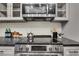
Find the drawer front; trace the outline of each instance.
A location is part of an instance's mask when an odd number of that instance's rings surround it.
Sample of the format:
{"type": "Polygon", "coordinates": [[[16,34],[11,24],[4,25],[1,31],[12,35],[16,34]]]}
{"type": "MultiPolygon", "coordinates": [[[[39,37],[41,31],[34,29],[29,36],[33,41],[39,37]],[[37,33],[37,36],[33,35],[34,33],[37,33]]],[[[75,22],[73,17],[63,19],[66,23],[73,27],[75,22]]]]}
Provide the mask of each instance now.
{"type": "Polygon", "coordinates": [[[3,56],[13,56],[14,54],[14,47],[2,47],[1,45],[0,50],[0,55],[3,56]]]}
{"type": "Polygon", "coordinates": [[[62,54],[58,53],[17,53],[16,56],[62,56],[62,54]]]}
{"type": "Polygon", "coordinates": [[[67,56],[79,56],[79,47],[64,47],[64,55],[67,56]]]}

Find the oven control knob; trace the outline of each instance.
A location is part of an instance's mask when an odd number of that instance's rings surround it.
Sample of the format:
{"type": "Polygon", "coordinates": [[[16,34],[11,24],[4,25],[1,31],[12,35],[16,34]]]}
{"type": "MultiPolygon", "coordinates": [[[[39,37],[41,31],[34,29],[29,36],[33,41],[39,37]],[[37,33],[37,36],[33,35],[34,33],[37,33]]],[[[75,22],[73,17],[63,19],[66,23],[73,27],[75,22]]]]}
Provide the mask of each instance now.
{"type": "Polygon", "coordinates": [[[27,48],[26,46],[26,52],[30,51],[29,50],[28,46],[27,48]]]}
{"type": "Polygon", "coordinates": [[[52,52],[52,47],[51,48],[50,46],[49,51],[52,52]]]}

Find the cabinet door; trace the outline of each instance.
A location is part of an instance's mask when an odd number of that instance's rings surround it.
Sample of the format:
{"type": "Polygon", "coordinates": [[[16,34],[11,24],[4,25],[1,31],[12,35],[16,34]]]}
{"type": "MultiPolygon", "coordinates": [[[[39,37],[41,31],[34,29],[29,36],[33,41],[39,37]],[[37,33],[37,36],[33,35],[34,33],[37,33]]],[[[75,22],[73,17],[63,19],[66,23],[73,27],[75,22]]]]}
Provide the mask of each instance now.
{"type": "Polygon", "coordinates": [[[57,3],[56,6],[56,16],[55,20],[66,21],[68,21],[68,7],[69,7],[67,3],[57,3]]]}
{"type": "Polygon", "coordinates": [[[0,3],[0,17],[1,19],[4,18],[8,17],[8,4],[6,3],[0,3]]]}
{"type": "Polygon", "coordinates": [[[20,3],[12,3],[11,6],[11,19],[17,19],[15,20],[22,19],[22,4],[20,3]]]}
{"type": "Polygon", "coordinates": [[[68,47],[64,47],[64,55],[67,56],[79,56],[79,47],[77,46],[74,47],[70,46],[68,47]]]}
{"type": "Polygon", "coordinates": [[[18,20],[22,20],[23,22],[22,13],[22,4],[20,3],[0,3],[0,21],[5,21],[18,20]]]}
{"type": "Polygon", "coordinates": [[[13,56],[14,54],[14,47],[6,46],[0,46],[0,56],[13,56]]]}
{"type": "Polygon", "coordinates": [[[11,13],[10,8],[10,6],[11,8],[10,3],[0,3],[0,20],[9,20],[11,16],[11,13]]]}

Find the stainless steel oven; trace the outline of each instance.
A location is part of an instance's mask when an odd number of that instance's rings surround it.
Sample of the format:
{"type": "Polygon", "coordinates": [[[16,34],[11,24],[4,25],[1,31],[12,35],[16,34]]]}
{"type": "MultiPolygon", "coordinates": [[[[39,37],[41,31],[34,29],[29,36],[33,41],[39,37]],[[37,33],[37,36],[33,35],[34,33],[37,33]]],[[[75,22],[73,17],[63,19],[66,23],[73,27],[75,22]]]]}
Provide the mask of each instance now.
{"type": "Polygon", "coordinates": [[[34,43],[36,44],[32,43],[34,44],[17,44],[15,47],[15,53],[18,55],[59,55],[57,54],[62,55],[62,51],[63,51],[62,45],[58,45],[48,44],[44,43],[46,44],[43,43],[43,44],[38,43],[40,44],[34,43]]]}

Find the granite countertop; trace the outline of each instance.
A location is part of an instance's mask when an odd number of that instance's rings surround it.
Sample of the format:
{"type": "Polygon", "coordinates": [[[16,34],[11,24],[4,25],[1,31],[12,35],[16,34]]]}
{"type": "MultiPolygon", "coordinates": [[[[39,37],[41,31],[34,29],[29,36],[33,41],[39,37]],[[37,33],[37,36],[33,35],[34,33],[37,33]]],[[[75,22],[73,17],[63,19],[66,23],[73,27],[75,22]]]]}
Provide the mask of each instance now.
{"type": "Polygon", "coordinates": [[[5,38],[4,37],[0,37],[0,46],[14,46],[16,44],[13,42],[9,42],[5,41],[5,38]]]}
{"type": "MultiPolygon", "coordinates": [[[[27,43],[27,39],[26,41],[27,38],[25,37],[21,38],[20,37],[18,42],[6,42],[4,37],[0,37],[0,46],[13,46],[17,43],[27,43]]],[[[79,42],[77,42],[71,39],[66,38],[62,38],[62,44],[65,46],[79,46],[79,42]]],[[[45,43],[45,44],[49,44],[50,41],[49,39],[49,42],[44,42],[45,43]]],[[[43,43],[43,42],[38,42],[40,43],[39,44],[43,43]]],[[[35,41],[34,44],[36,43],[35,41]]],[[[59,44],[61,43],[56,43],[59,44]]]]}
{"type": "Polygon", "coordinates": [[[63,42],[62,40],[64,46],[79,46],[79,42],[75,41],[71,39],[66,38],[62,38],[63,42]]]}

